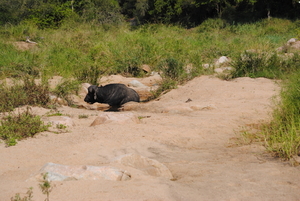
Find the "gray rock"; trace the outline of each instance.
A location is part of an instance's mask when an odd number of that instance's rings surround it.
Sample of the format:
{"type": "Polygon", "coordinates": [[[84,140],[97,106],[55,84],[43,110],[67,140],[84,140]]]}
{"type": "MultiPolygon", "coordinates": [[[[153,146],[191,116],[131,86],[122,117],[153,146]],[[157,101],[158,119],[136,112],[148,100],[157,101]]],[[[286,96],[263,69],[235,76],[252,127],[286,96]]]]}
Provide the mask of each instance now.
{"type": "Polygon", "coordinates": [[[230,59],[229,58],[225,56],[221,56],[215,63],[215,66],[220,66],[229,62],[230,62],[230,59]]]}
{"type": "Polygon", "coordinates": [[[47,176],[48,181],[57,181],[80,180],[102,180],[100,179],[115,181],[125,181],[130,179],[131,175],[125,171],[124,170],[120,170],[114,167],[106,166],[71,166],[52,163],[48,163],[43,166],[39,172],[30,179],[28,180],[39,180],[41,179],[43,174],[47,173],[48,178],[47,176]]]}
{"type": "Polygon", "coordinates": [[[206,64],[208,63],[204,64],[201,66],[205,69],[208,69],[213,67],[213,65],[211,64],[206,64]]]}
{"type": "Polygon", "coordinates": [[[129,88],[130,87],[143,88],[149,88],[147,86],[136,80],[132,80],[132,81],[128,83],[129,88]]]}
{"type": "Polygon", "coordinates": [[[221,67],[219,68],[215,68],[214,71],[216,73],[222,73],[226,71],[230,71],[229,72],[234,70],[234,68],[232,67],[221,67]]]}
{"type": "Polygon", "coordinates": [[[287,45],[291,45],[297,41],[297,39],[293,38],[292,38],[287,41],[287,45]]]}
{"type": "Polygon", "coordinates": [[[127,154],[121,156],[116,159],[117,162],[122,164],[123,165],[132,167],[136,169],[138,169],[152,176],[159,177],[163,177],[168,179],[172,179],[173,178],[172,174],[168,168],[163,164],[155,160],[148,158],[142,156],[138,154],[127,154]]]}

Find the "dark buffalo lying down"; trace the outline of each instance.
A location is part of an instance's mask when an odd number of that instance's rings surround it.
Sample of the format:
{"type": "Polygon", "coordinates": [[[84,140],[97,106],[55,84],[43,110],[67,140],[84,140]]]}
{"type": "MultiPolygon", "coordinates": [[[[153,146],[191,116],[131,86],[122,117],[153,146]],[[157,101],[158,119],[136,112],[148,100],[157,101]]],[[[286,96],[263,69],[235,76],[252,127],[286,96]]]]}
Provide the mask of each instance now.
{"type": "Polygon", "coordinates": [[[95,85],[91,85],[88,89],[88,93],[85,98],[84,101],[88,103],[92,104],[96,102],[101,103],[106,103],[114,107],[119,107],[124,104],[131,101],[138,102],[140,102],[140,98],[137,92],[123,84],[107,84],[109,85],[101,86],[99,87],[95,85]]]}

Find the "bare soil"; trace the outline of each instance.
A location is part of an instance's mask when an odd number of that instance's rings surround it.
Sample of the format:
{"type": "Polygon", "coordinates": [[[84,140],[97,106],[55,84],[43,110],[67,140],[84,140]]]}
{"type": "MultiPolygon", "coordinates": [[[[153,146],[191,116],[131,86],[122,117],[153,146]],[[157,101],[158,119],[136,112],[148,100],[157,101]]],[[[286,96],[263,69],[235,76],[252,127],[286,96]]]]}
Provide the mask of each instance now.
{"type": "MultiPolygon", "coordinates": [[[[140,103],[129,111],[122,111],[122,113],[133,113],[140,117],[139,123],[134,122],[120,123],[106,123],[95,126],[90,126],[96,117],[104,111],[71,108],[65,106],[58,108],[61,113],[70,115],[76,126],[67,127],[68,132],[57,134],[50,132],[41,133],[32,138],[20,142],[15,146],[6,148],[4,143],[0,143],[0,201],[10,200],[17,192],[24,196],[28,187],[33,187],[33,200],[39,201],[46,199],[38,187],[39,181],[27,180],[39,171],[43,165],[49,162],[67,165],[85,165],[102,166],[109,165],[116,157],[130,153],[135,153],[158,161],[166,166],[172,173],[173,179],[148,175],[134,168],[126,167],[132,177],[129,181],[85,180],[51,182],[54,187],[50,195],[50,201],[116,201],[120,200],[177,201],[219,200],[234,201],[288,200],[293,201],[300,200],[300,167],[292,167],[289,163],[271,157],[262,145],[258,144],[247,145],[236,139],[240,137],[240,131],[250,126],[270,121],[272,108],[272,97],[278,93],[280,87],[273,81],[262,78],[255,79],[247,78],[240,78],[230,81],[225,81],[209,76],[201,76],[190,81],[186,84],[163,95],[159,99],[146,103],[140,103]],[[84,114],[89,118],[78,118],[84,114]]],[[[43,115],[47,113],[48,109],[33,107],[35,114],[43,115]]],[[[114,82],[121,82],[121,80],[110,80],[114,82]]]]}

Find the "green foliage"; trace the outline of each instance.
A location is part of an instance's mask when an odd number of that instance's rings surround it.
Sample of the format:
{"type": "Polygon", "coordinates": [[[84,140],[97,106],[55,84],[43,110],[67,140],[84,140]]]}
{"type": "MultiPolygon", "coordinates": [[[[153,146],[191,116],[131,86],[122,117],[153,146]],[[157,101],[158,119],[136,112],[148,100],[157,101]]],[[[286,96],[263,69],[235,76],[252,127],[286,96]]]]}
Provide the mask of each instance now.
{"type": "Polygon", "coordinates": [[[197,31],[202,32],[207,32],[216,31],[222,29],[226,27],[226,22],[224,20],[217,18],[215,19],[208,19],[206,20],[197,27],[197,31]]]}
{"type": "MultiPolygon", "coordinates": [[[[52,184],[48,179],[48,173],[42,174],[43,178],[40,182],[39,186],[43,194],[45,194],[47,196],[45,200],[45,201],[49,201],[50,200],[49,198],[50,194],[53,189],[54,186],[52,184]]],[[[14,198],[13,196],[10,201],[32,201],[33,195],[33,191],[31,186],[26,193],[27,195],[22,198],[20,197],[20,193],[17,193],[14,198]]]]}
{"type": "Polygon", "coordinates": [[[90,116],[83,114],[82,114],[78,115],[79,120],[80,119],[87,118],[90,116]]]}
{"type": "Polygon", "coordinates": [[[263,130],[266,140],[266,144],[267,148],[278,156],[288,159],[292,158],[295,155],[300,155],[300,114],[299,110],[300,104],[300,72],[296,72],[289,76],[288,79],[283,82],[280,97],[277,101],[276,107],[273,113],[273,119],[271,123],[263,130]]]}
{"type": "Polygon", "coordinates": [[[264,77],[273,79],[276,78],[282,78],[285,74],[293,72],[298,70],[300,62],[300,58],[298,54],[294,54],[291,56],[280,56],[276,53],[262,53],[250,52],[246,52],[232,62],[232,66],[236,69],[232,74],[232,78],[241,77],[264,77]]]}
{"type": "Polygon", "coordinates": [[[177,60],[173,58],[169,58],[165,60],[164,60],[160,63],[158,67],[163,71],[163,77],[166,78],[171,78],[169,79],[180,81],[182,78],[184,74],[184,71],[183,64],[177,60]]]}
{"type": "Polygon", "coordinates": [[[104,75],[107,70],[105,70],[98,66],[95,65],[80,69],[74,72],[74,76],[78,81],[92,84],[93,85],[97,85],[100,78],[100,77],[104,75]]]}
{"type": "Polygon", "coordinates": [[[77,93],[79,89],[79,85],[80,87],[79,81],[75,80],[67,79],[65,79],[55,87],[56,88],[52,90],[52,94],[53,93],[58,97],[63,99],[66,100],[69,106],[73,105],[73,102],[71,97],[69,96],[72,94],[77,94],[77,93]]]}
{"type": "Polygon", "coordinates": [[[44,84],[36,84],[33,78],[25,77],[19,83],[15,83],[13,86],[9,87],[3,84],[0,87],[0,112],[12,111],[14,108],[25,105],[35,105],[46,106],[49,102],[50,101],[49,96],[49,90],[48,85],[44,84]]]}
{"type": "Polygon", "coordinates": [[[17,140],[20,140],[25,138],[32,137],[37,133],[42,132],[48,130],[48,125],[44,125],[39,116],[32,114],[29,107],[27,107],[25,112],[21,113],[20,112],[17,114],[11,113],[6,116],[2,118],[1,122],[0,131],[0,138],[5,141],[8,146],[13,146],[17,144],[17,140]]]}
{"type": "Polygon", "coordinates": [[[32,201],[33,195],[33,191],[32,189],[34,188],[30,187],[26,193],[26,196],[22,197],[24,198],[21,198],[20,193],[17,193],[13,198],[12,196],[11,201],[32,201]]]}
{"type": "Polygon", "coordinates": [[[123,17],[120,12],[121,8],[120,8],[117,0],[95,0],[91,1],[86,1],[81,12],[84,19],[88,21],[93,21],[99,23],[103,25],[115,24],[119,24],[123,22],[123,17]]]}
{"type": "Polygon", "coordinates": [[[20,77],[25,75],[29,75],[37,77],[39,74],[39,70],[35,63],[37,55],[34,53],[30,53],[26,51],[22,52],[16,50],[12,45],[2,42],[0,42],[1,54],[2,54],[0,63],[1,77],[20,77]]]}
{"type": "Polygon", "coordinates": [[[45,3],[46,2],[41,2],[41,3],[30,9],[29,10],[29,16],[28,20],[32,22],[42,29],[47,28],[58,28],[61,24],[63,20],[67,18],[72,16],[73,13],[70,7],[69,2],[61,4],[58,4],[49,2],[45,3]]]}
{"type": "Polygon", "coordinates": [[[53,186],[51,186],[51,182],[48,179],[48,173],[46,173],[43,175],[43,179],[39,185],[40,188],[43,194],[45,194],[47,196],[45,200],[45,201],[49,201],[50,192],[53,190],[53,186]]]}
{"type": "Polygon", "coordinates": [[[159,87],[156,91],[152,91],[152,96],[148,98],[150,99],[148,100],[154,99],[160,96],[161,95],[166,93],[172,89],[174,89],[178,86],[177,85],[178,82],[174,80],[169,78],[164,78],[166,79],[163,79],[159,86],[159,87]]]}

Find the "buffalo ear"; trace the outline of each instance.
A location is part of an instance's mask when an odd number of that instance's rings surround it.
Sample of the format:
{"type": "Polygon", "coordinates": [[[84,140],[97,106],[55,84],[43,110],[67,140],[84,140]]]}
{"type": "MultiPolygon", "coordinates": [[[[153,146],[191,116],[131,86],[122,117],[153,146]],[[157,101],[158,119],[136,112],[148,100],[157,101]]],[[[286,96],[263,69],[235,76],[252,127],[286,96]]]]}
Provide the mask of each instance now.
{"type": "Polygon", "coordinates": [[[92,85],[88,88],[88,92],[91,93],[95,93],[96,92],[97,86],[96,85],[92,85]]]}

